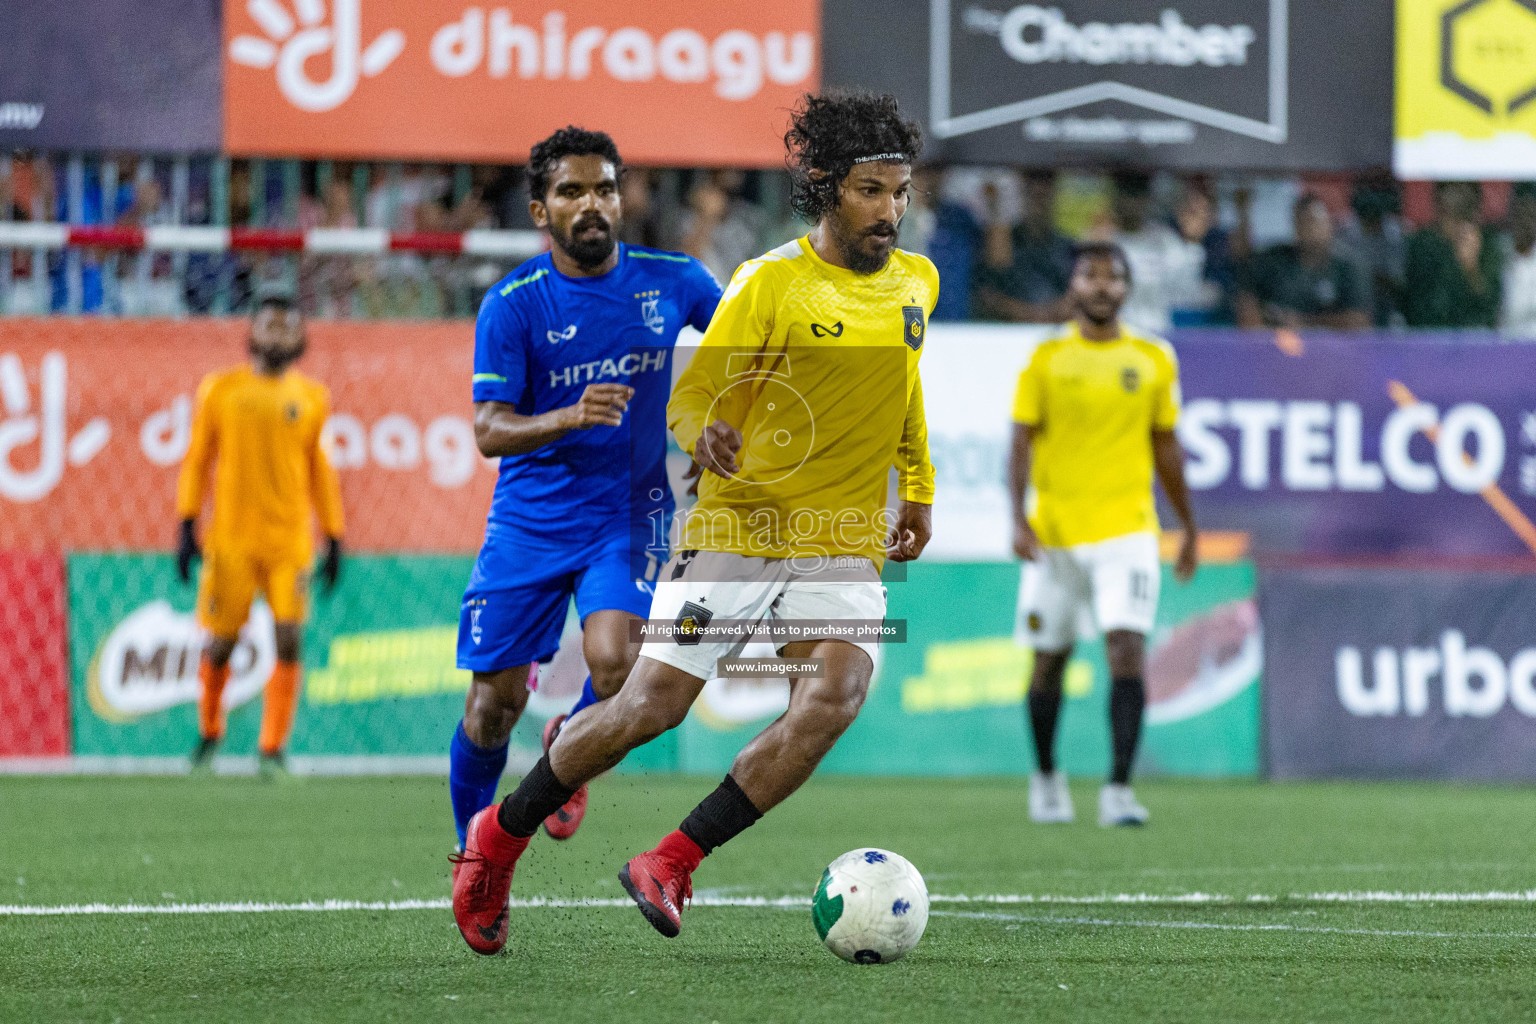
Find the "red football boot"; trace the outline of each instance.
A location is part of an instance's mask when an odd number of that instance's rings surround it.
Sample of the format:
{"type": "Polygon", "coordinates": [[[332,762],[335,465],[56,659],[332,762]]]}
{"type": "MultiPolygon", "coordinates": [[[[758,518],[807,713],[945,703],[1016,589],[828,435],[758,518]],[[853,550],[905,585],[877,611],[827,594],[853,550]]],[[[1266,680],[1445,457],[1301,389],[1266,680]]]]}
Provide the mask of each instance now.
{"type": "MultiPolygon", "coordinates": [[[[587,807],[588,799],[588,788],[584,783],[563,806],[545,819],[544,828],[548,835],[554,840],[565,840],[573,836],[581,824],[587,807]]],[[[548,721],[543,732],[543,752],[547,754],[568,715],[558,715],[548,721]]]]}
{"type": "Polygon", "coordinates": [[[500,951],[506,943],[508,934],[508,904],[515,863],[529,843],[529,839],[510,836],[500,826],[496,816],[500,806],[493,804],[474,815],[470,822],[464,851],[451,858],[455,864],[453,891],[453,908],[455,920],[467,944],[477,953],[491,955],[500,951]]]}
{"type": "Polygon", "coordinates": [[[692,896],[691,873],[686,865],[653,850],[631,859],[619,873],[619,880],[651,925],[664,936],[670,938],[679,935],[682,904],[692,896]]]}

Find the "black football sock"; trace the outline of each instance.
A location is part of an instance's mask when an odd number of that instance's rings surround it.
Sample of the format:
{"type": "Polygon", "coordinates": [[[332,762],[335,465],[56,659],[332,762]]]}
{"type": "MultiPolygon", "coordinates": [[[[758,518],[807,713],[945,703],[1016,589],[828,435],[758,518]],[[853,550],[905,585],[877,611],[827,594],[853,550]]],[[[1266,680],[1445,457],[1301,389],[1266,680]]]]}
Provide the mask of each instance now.
{"type": "Polygon", "coordinates": [[[1118,785],[1128,785],[1141,731],[1144,707],[1146,702],[1144,680],[1140,677],[1123,677],[1112,680],[1109,707],[1113,752],[1111,782],[1118,785]]]}
{"type": "Polygon", "coordinates": [[[705,856],[762,818],[762,813],[752,803],[729,773],[719,787],[698,804],[682,823],[679,830],[697,845],[705,856]]]}
{"type": "Polygon", "coordinates": [[[1061,686],[1049,687],[1032,685],[1027,696],[1027,711],[1034,741],[1038,766],[1041,773],[1050,774],[1055,771],[1054,758],[1054,744],[1062,696],[1061,686]]]}
{"type": "Polygon", "coordinates": [[[519,783],[518,787],[503,800],[498,810],[497,819],[503,830],[515,837],[525,838],[533,835],[546,818],[566,803],[576,791],[561,784],[553,772],[546,753],[519,783]]]}

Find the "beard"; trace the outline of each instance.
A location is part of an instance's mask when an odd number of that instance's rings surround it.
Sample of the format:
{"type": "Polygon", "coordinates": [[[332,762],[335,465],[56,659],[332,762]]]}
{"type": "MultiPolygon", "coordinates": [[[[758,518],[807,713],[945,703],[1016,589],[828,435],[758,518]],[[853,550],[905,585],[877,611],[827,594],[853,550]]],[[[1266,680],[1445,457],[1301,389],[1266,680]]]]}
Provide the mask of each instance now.
{"type": "Polygon", "coordinates": [[[1120,306],[1112,301],[1094,298],[1086,301],[1080,300],[1077,304],[1079,311],[1084,318],[1096,326],[1107,326],[1115,322],[1119,314],[1120,306]]]}
{"type": "Polygon", "coordinates": [[[881,224],[850,237],[846,237],[834,231],[833,239],[844,262],[850,270],[862,275],[870,275],[878,272],[884,268],[895,248],[896,234],[896,225],[881,224]],[[888,246],[873,250],[867,247],[870,240],[890,241],[888,246]]]}
{"type": "Polygon", "coordinates": [[[567,233],[551,232],[552,239],[563,252],[585,270],[600,266],[611,256],[617,244],[612,225],[603,218],[593,215],[584,215],[573,222],[567,233]],[[579,237],[582,232],[590,227],[601,227],[601,235],[579,237]]]}
{"type": "Polygon", "coordinates": [[[248,342],[248,349],[253,358],[274,373],[280,373],[299,360],[304,354],[307,348],[307,339],[303,341],[294,349],[278,352],[262,347],[252,337],[248,342]]]}

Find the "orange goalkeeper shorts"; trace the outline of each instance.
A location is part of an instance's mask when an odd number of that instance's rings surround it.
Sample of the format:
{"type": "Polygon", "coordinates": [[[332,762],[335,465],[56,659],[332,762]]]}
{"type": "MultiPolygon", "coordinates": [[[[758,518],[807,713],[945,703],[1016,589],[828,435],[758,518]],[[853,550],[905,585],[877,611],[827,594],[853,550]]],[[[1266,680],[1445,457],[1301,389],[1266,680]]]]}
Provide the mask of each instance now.
{"type": "Polygon", "coordinates": [[[198,603],[199,621],[215,637],[234,638],[245,623],[257,592],[264,594],[276,621],[281,624],[300,623],[306,615],[310,573],[309,563],[283,559],[269,559],[255,553],[210,548],[205,551],[200,579],[198,603]]]}

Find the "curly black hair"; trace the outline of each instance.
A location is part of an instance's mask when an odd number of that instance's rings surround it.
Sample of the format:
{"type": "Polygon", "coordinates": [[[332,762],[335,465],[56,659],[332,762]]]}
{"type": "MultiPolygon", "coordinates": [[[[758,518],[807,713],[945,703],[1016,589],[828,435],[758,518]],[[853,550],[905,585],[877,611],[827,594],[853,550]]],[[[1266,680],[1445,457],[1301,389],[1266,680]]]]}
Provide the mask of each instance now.
{"type": "Polygon", "coordinates": [[[614,141],[607,133],[589,130],[572,125],[560,129],[532,147],[528,164],[527,177],[530,194],[533,199],[542,201],[546,196],[554,166],[562,159],[569,156],[597,155],[613,163],[617,172],[622,173],[623,163],[614,141]]]}
{"type": "Polygon", "coordinates": [[[895,97],[859,91],[830,91],[817,95],[806,95],[791,112],[791,125],[784,138],[788,155],[786,161],[792,184],[791,206],[797,214],[813,222],[838,205],[838,188],[855,164],[876,156],[912,164],[922,151],[922,134],[918,125],[901,117],[895,97]]]}

